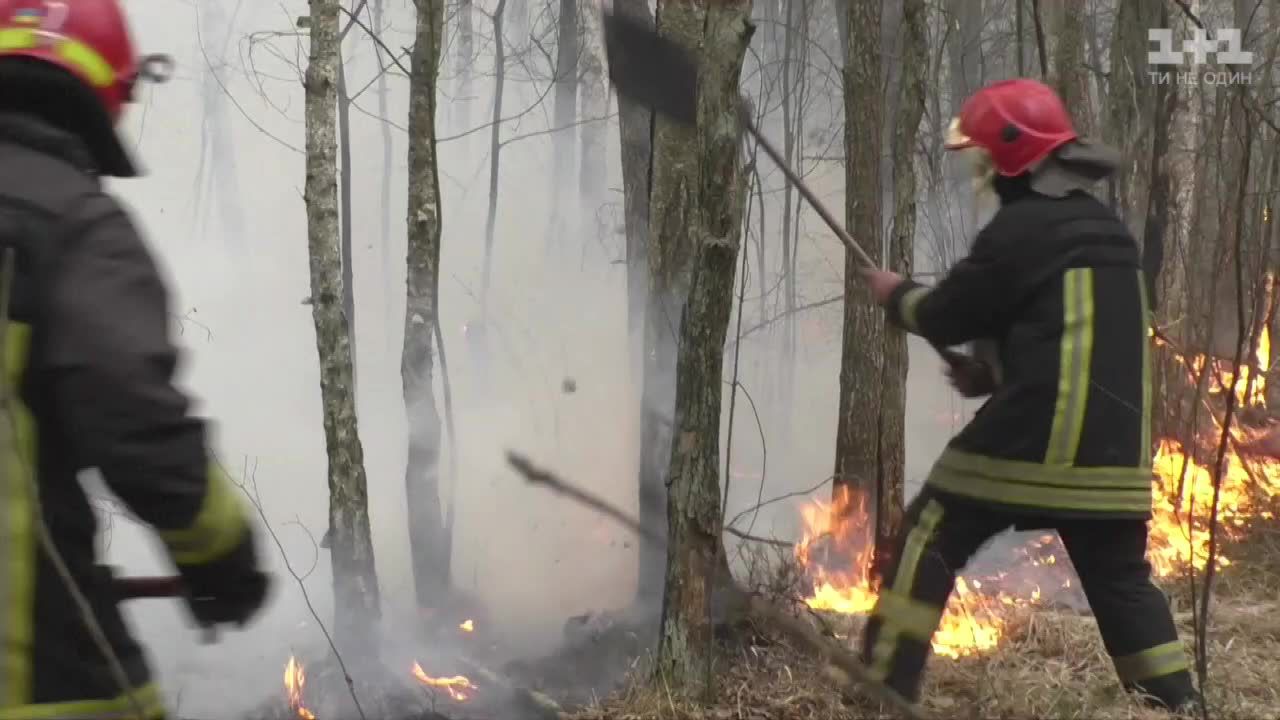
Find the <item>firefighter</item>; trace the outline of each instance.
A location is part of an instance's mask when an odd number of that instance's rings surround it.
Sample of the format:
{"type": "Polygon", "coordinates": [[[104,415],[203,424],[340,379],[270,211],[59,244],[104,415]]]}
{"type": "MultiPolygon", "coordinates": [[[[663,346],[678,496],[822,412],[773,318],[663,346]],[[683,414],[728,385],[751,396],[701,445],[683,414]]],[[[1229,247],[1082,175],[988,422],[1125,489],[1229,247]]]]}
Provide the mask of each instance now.
{"type": "Polygon", "coordinates": [[[988,400],[936,461],[920,493],[911,501],[894,547],[876,570],[883,588],[863,636],[862,655],[875,677],[909,700],[916,701],[930,645],[959,572],[986,541],[1004,530],[1056,529],[1077,572],[1120,681],[1152,705],[1184,712],[1197,698],[1167,600],[1153,583],[1145,556],[1152,499],[1151,384],[1148,305],[1137,245],[1123,223],[1085,190],[1117,167],[1115,152],[1079,139],[1062,102],[1048,86],[1032,80],[1016,79],[985,86],[966,101],[951,127],[945,147],[969,157],[985,190],[998,197],[998,209],[976,237],[971,251],[933,288],[878,269],[864,272],[873,296],[895,325],[944,346],[986,341],[998,349],[996,363],[974,361],[951,377],[966,392],[990,392],[988,400]]]}
{"type": "Polygon", "coordinates": [[[177,352],[170,335],[167,290],[132,220],[101,184],[101,176],[130,177],[139,172],[115,131],[123,109],[155,61],[136,57],[118,0],[0,0],[0,217],[0,255],[4,260],[0,355],[5,362],[0,471],[0,720],[163,718],[166,712],[143,655],[118,609],[110,570],[95,562],[96,517],[76,476],[83,469],[97,469],[110,490],[155,531],[186,584],[190,610],[200,624],[244,623],[263,605],[267,590],[246,508],[207,450],[205,425],[189,413],[189,399],[173,385],[177,352]]]}

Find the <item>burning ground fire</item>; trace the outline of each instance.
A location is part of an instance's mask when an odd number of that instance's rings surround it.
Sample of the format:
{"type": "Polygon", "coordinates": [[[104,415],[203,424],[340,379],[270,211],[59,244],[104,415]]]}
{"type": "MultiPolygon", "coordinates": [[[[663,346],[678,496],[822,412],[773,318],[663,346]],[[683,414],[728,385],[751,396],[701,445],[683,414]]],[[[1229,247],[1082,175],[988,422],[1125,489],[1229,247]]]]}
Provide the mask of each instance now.
{"type": "MultiPolygon", "coordinates": [[[[428,674],[418,662],[414,662],[409,673],[423,687],[446,695],[455,702],[467,702],[478,688],[469,678],[461,675],[450,677],[434,677],[428,674]]],[[[284,685],[290,710],[300,720],[317,720],[317,715],[304,704],[304,689],[306,682],[306,676],[303,666],[292,654],[286,663],[284,673],[284,685]]],[[[469,619],[457,626],[465,633],[472,633],[475,629],[474,621],[469,619]]]]}
{"type": "MultiPolygon", "coordinates": [[[[445,678],[439,678],[428,675],[418,662],[414,662],[409,674],[426,688],[442,692],[455,702],[465,702],[469,700],[472,692],[478,689],[467,677],[461,675],[445,678]]],[[[303,696],[306,679],[302,664],[291,655],[284,670],[284,684],[290,709],[301,720],[317,720],[317,716],[305,705],[303,696]]]]}
{"type": "MultiPolygon", "coordinates": [[[[999,646],[1011,609],[1034,607],[1075,580],[1064,550],[1054,534],[1046,534],[1018,549],[1009,570],[992,577],[959,577],[932,645],[935,654],[956,658],[980,654],[999,646]]],[[[802,509],[805,532],[795,554],[812,587],[805,603],[813,609],[849,615],[868,615],[878,595],[869,575],[871,548],[863,533],[870,517],[861,497],[843,494],[831,502],[815,502],[802,509]]],[[[1150,522],[1148,558],[1157,577],[1174,577],[1192,568],[1200,572],[1208,563],[1210,513],[1213,491],[1212,455],[1188,457],[1182,445],[1171,439],[1160,440],[1153,466],[1153,516],[1150,522]]],[[[1218,500],[1219,538],[1238,539],[1253,520],[1273,518],[1272,502],[1280,498],[1280,462],[1247,460],[1230,448],[1224,461],[1218,500]]],[[[1239,407],[1265,408],[1265,375],[1271,361],[1269,334],[1263,329],[1253,363],[1241,368],[1233,384],[1230,362],[1198,356],[1180,359],[1195,378],[1209,364],[1209,396],[1223,398],[1230,388],[1239,407]]],[[[1217,567],[1229,566],[1231,561],[1220,552],[1215,557],[1217,567]]]]}

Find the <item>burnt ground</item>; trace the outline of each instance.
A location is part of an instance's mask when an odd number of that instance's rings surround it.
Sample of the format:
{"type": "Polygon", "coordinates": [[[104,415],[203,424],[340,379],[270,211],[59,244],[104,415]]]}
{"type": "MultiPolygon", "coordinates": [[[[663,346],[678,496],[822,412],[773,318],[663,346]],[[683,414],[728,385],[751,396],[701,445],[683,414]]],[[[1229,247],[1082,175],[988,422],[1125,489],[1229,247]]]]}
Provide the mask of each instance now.
{"type": "MultiPolygon", "coordinates": [[[[922,708],[930,718],[1061,718],[1109,720],[1159,720],[1170,715],[1140,706],[1119,687],[1091,616],[1056,602],[1048,606],[1010,608],[998,647],[984,654],[957,659],[935,656],[930,660],[922,708]]],[[[623,690],[585,709],[566,715],[567,720],[855,720],[895,717],[861,696],[845,697],[844,687],[828,676],[825,664],[756,623],[722,646],[723,657],[714,702],[686,703],[650,681],[638,665],[623,690]]],[[[1209,680],[1204,689],[1213,720],[1280,719],[1280,593],[1280,527],[1252,532],[1247,542],[1230,549],[1234,562],[1216,580],[1208,627],[1209,680]]],[[[1189,580],[1164,582],[1188,654],[1192,657],[1195,622],[1191,610],[1189,580]]],[[[861,618],[823,615],[813,621],[844,638],[857,638],[861,618]]],[[[1196,587],[1203,592],[1203,577],[1196,587]]]]}

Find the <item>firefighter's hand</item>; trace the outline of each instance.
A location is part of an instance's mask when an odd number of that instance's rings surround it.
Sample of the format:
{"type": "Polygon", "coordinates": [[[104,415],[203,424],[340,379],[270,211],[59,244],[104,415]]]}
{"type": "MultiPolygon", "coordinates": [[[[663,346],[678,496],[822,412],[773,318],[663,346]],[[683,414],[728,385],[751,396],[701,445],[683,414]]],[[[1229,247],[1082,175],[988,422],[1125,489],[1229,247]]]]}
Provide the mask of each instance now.
{"type": "Polygon", "coordinates": [[[235,549],[226,555],[205,564],[193,565],[182,565],[178,567],[188,591],[187,603],[197,622],[207,627],[222,624],[244,625],[262,608],[267,596],[271,579],[262,571],[251,531],[235,549]]]}
{"type": "Polygon", "coordinates": [[[197,622],[206,627],[227,624],[245,625],[263,605],[267,595],[269,580],[266,574],[257,570],[251,570],[209,581],[192,583],[189,574],[187,581],[191,592],[187,599],[188,605],[197,622]]]}
{"type": "Polygon", "coordinates": [[[960,356],[947,364],[946,373],[952,384],[961,395],[967,398],[975,398],[991,394],[996,388],[995,377],[990,366],[983,362],[967,356],[960,356]]]}
{"type": "Polygon", "coordinates": [[[864,268],[861,273],[869,288],[873,298],[877,304],[883,305],[887,304],[892,293],[905,280],[900,274],[875,268],[864,268]]]}

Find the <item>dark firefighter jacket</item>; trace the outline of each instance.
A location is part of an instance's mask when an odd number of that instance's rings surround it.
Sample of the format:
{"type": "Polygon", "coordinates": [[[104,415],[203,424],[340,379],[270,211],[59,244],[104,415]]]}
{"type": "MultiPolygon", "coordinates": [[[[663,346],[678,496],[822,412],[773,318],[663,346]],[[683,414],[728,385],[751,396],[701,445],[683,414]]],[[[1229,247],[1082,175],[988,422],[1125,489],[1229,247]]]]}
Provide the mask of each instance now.
{"type": "Polygon", "coordinates": [[[118,611],[106,569],[95,564],[95,517],[76,473],[96,467],[112,491],[142,520],[155,527],[177,568],[185,574],[238,567],[253,560],[248,517],[226,478],[211,468],[203,423],[188,414],[188,399],[171,384],[178,355],[169,338],[168,299],[156,266],[124,210],[101,190],[83,146],[73,137],[24,116],[0,115],[0,254],[12,247],[15,260],[3,344],[7,387],[12,389],[13,430],[0,439],[5,454],[0,494],[0,720],[138,718],[134,708],[141,703],[146,719],[164,717],[162,703],[142,655],[118,611]],[[131,693],[124,693],[37,537],[40,516],[134,686],[131,693]]]}
{"type": "Polygon", "coordinates": [[[1125,226],[1104,205],[1081,191],[1056,199],[1008,186],[1002,188],[1002,207],[975,240],[971,251],[933,289],[908,281],[899,286],[888,302],[890,320],[907,330],[946,346],[987,339],[996,342],[1002,374],[999,386],[968,425],[949,444],[932,469],[926,483],[938,490],[1015,508],[1041,510],[1054,515],[1148,517],[1151,508],[1150,373],[1148,308],[1138,248],[1125,226]]]}

